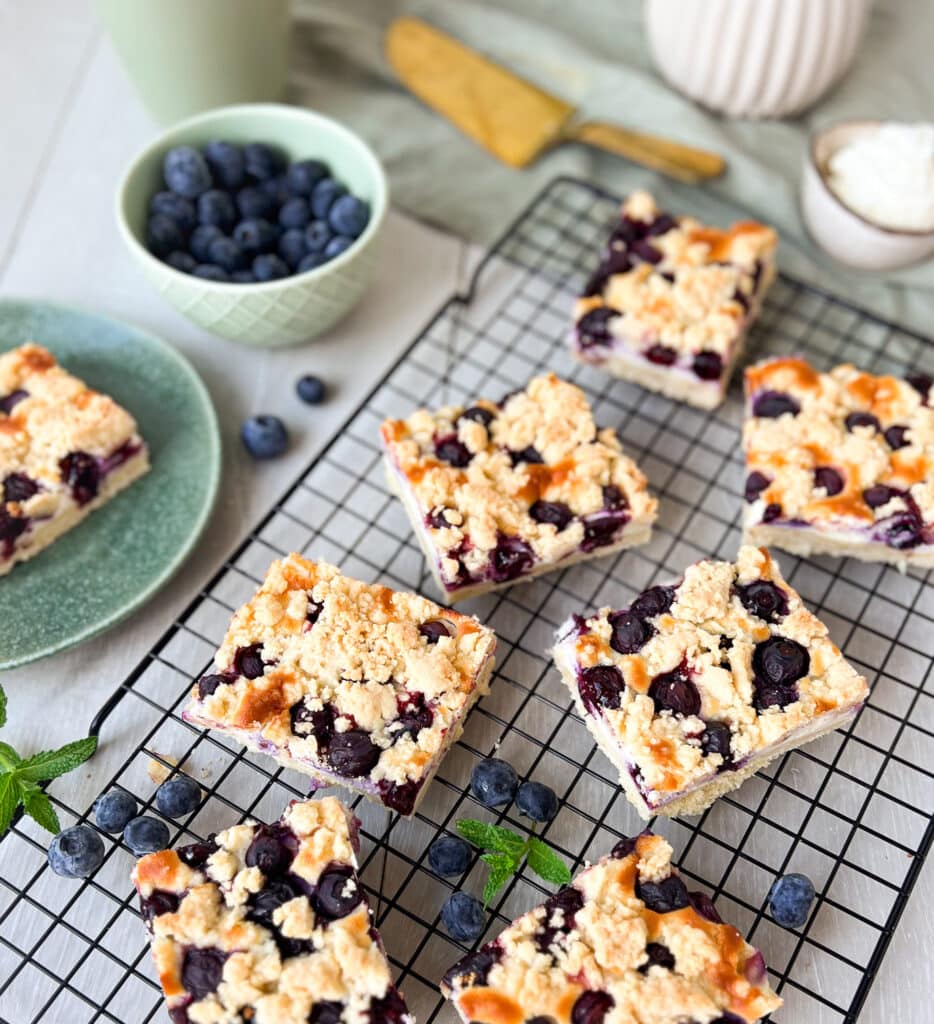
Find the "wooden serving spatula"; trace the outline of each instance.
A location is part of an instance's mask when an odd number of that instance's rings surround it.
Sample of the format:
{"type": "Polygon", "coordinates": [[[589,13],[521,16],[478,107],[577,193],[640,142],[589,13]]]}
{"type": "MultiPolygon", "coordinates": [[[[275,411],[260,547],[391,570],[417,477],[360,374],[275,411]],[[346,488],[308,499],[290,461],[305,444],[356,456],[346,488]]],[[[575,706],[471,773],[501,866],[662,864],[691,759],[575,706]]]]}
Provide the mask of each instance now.
{"type": "Polygon", "coordinates": [[[491,61],[441,31],[416,18],[404,17],[395,20],[387,30],[386,51],[389,61],[405,85],[424,102],[455,124],[461,131],[506,164],[521,169],[550,147],[568,141],[587,143],[663,173],[686,183],[696,183],[723,173],[725,161],[717,154],[603,122],[574,119],[575,108],[491,61]]]}

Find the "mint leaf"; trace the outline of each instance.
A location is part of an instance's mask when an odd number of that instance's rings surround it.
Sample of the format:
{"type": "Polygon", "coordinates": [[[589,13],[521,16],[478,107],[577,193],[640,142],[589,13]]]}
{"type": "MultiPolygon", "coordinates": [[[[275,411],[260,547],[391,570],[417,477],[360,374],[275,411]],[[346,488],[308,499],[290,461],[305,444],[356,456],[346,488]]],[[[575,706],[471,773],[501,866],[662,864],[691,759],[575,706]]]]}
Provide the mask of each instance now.
{"type": "Polygon", "coordinates": [[[508,829],[488,824],[472,819],[459,819],[456,824],[456,829],[461,836],[474,845],[484,849],[506,852],[519,856],[525,847],[525,842],[522,837],[508,829]]]}
{"type": "Polygon", "coordinates": [[[484,909],[488,906],[497,893],[514,874],[518,866],[518,859],[508,853],[500,852],[483,854],[481,859],[490,865],[490,872],[483,891],[484,909]]]}
{"type": "Polygon", "coordinates": [[[14,812],[20,801],[20,788],[12,774],[0,775],[0,836],[4,833],[10,825],[14,812]]]}
{"type": "Polygon", "coordinates": [[[16,768],[16,775],[21,780],[29,782],[47,781],[71,771],[91,757],[96,750],[98,742],[97,737],[93,736],[69,743],[55,751],[44,751],[22,761],[16,768]]]}
{"type": "Polygon", "coordinates": [[[571,879],[570,870],[557,854],[541,840],[533,836],[529,839],[527,860],[530,868],[540,877],[555,884],[566,885],[571,879]]]}
{"type": "Polygon", "coordinates": [[[0,684],[0,727],[2,727],[6,724],[7,716],[7,700],[5,692],[0,684]]]}
{"type": "Polygon", "coordinates": [[[56,813],[47,794],[34,784],[28,783],[23,785],[21,798],[25,812],[41,826],[54,835],[61,831],[61,826],[56,813]]]}
{"type": "Polygon", "coordinates": [[[0,772],[6,773],[12,771],[15,767],[21,763],[21,759],[16,751],[8,744],[0,741],[0,772]]]}

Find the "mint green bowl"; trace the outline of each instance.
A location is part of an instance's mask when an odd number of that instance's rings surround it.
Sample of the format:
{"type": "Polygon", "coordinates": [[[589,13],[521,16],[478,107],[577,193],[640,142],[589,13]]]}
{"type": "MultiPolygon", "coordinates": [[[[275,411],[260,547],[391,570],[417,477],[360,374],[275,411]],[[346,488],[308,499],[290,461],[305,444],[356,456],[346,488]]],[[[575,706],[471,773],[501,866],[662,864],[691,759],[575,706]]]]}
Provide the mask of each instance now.
{"type": "Polygon", "coordinates": [[[249,104],[221,108],[192,117],[167,130],[136,156],[120,183],[116,205],[117,224],[130,252],[157,290],[185,316],[210,332],[239,343],[260,347],[274,347],[306,342],[327,330],[355,305],[369,285],[376,267],[378,243],[388,203],[388,186],[380,163],[364,141],[334,120],[302,108],[276,104],[249,104]],[[316,269],[273,282],[248,284],[213,282],[179,272],[150,254],[143,243],[148,202],[154,193],[163,188],[162,162],[167,150],[179,145],[201,146],[214,139],[241,143],[259,141],[281,148],[290,160],[316,158],[326,162],[337,179],[370,205],[370,220],[362,235],[344,253],[316,269]]]}

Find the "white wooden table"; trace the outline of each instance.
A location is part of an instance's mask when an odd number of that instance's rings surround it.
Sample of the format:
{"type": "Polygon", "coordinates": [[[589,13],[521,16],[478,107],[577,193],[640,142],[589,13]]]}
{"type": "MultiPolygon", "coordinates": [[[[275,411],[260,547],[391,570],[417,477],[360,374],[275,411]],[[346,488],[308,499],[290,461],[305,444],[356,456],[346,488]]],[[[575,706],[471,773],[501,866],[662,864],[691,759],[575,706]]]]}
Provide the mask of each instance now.
{"type": "MultiPolygon", "coordinates": [[[[394,213],[388,220],[383,263],[375,287],[360,307],[322,342],[302,348],[269,353],[230,345],[197,329],[157,297],[127,257],[114,224],[112,208],[117,179],[133,153],[154,134],[155,126],[137,101],[94,17],[89,0],[0,0],[0,293],[73,303],[132,321],[174,343],[200,371],[214,400],[224,435],[224,477],[216,513],[197,550],[176,578],[134,618],[86,646],[5,675],[10,722],[3,736],[25,753],[82,735],[92,715],[252,525],[323,444],[445,297],[462,283],[472,256],[466,244],[394,213]],[[294,443],[287,456],[268,464],[254,464],[243,452],[237,434],[243,417],[262,410],[281,413],[292,428],[294,443]],[[328,381],[334,397],[324,406],[313,411],[294,398],[293,382],[303,372],[316,372],[328,381]]],[[[860,1018],[860,1024],[929,1024],[934,1018],[934,944],[929,907],[934,905],[934,865],[924,871],[860,1018]]],[[[83,807],[135,743],[134,736],[106,734],[92,767],[74,774],[74,806],[83,807]]],[[[17,1023],[16,1006],[3,1006],[2,1014],[17,1023]]]]}

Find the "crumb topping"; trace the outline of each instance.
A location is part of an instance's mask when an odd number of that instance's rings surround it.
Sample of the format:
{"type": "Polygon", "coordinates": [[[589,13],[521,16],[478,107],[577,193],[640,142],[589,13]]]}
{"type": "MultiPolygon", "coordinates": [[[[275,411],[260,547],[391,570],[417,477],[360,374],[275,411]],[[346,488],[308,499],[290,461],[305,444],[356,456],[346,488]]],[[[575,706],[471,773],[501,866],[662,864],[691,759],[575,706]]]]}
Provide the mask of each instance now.
{"type": "Polygon", "coordinates": [[[193,1024],[227,1024],[242,1017],[260,1024],[304,1024],[321,1001],[338,1004],[341,1024],[370,1024],[372,1003],[391,995],[405,1008],[393,987],[389,967],[373,928],[373,918],[356,877],[356,859],[352,848],[353,824],[350,814],[334,797],[292,804],[278,824],[271,826],[240,825],[216,834],[205,846],[216,850],[205,861],[197,844],[177,852],[167,850],[145,856],[137,864],[132,877],[141,898],[141,911],[152,935],[152,952],[169,1009],[193,1024]],[[337,902],[323,894],[332,892],[328,871],[353,888],[349,896],[346,887],[337,902]],[[250,861],[265,858],[268,875],[250,861]]]}
{"type": "Polygon", "coordinates": [[[288,753],[300,766],[321,767],[340,776],[398,785],[423,781],[478,694],[478,684],[495,650],[495,634],[472,617],[443,608],[423,597],[349,579],[333,566],[294,555],[272,564],[260,589],[235,615],[214,661],[214,670],[195,684],[187,714],[216,728],[258,735],[266,749],[288,753]]]}
{"type": "MultiPolygon", "coordinates": [[[[609,314],[602,339],[590,333],[580,341],[580,354],[589,361],[601,361],[609,347],[627,349],[644,355],[661,344],[670,355],[652,360],[667,365],[685,362],[690,367],[692,358],[701,352],[718,355],[725,367],[748,322],[750,309],[770,283],[777,237],[773,229],[753,221],[738,222],[726,231],[705,225],[690,217],[674,218],[661,212],[650,194],[638,190],[622,206],[620,222],[613,233],[603,262],[575,307],[575,320],[579,323],[590,311],[606,309],[609,314]]],[[[711,371],[701,379],[714,380],[721,375],[711,371]]]]}
{"type": "Polygon", "coordinates": [[[823,717],[858,706],[868,697],[867,683],[845,659],[829,637],[825,625],[804,607],[799,596],[783,579],[778,566],[763,548],[741,547],[736,563],[702,561],[688,568],[682,581],[671,588],[653,588],[620,613],[605,607],[576,630],[565,626],[555,652],[567,684],[581,700],[586,715],[601,718],[618,751],[623,770],[630,772],[651,807],[712,780],[718,772],[740,767],[745,760],[823,717]],[[657,603],[645,605],[646,597],[666,590],[665,611],[657,603]],[[610,676],[593,670],[600,666],[613,666],[610,676]]]}
{"type": "MultiPolygon", "coordinates": [[[[556,563],[590,543],[595,521],[609,506],[627,511],[618,520],[646,524],[654,521],[658,502],[648,494],[645,476],[625,453],[613,429],[597,429],[588,400],[581,389],[551,374],[533,379],[525,389],[509,395],[499,404],[481,399],[468,408],[456,406],[417,411],[404,420],[386,420],[381,432],[390,462],[414,496],[432,546],[438,553],[443,577],[450,590],[489,571],[492,555],[505,538],[518,538],[530,547],[529,569],[535,561],[556,563]]],[[[618,540],[618,534],[608,531],[606,543],[618,540]]]]}
{"type": "Polygon", "coordinates": [[[663,838],[646,833],[636,839],[621,843],[613,853],[580,873],[570,887],[510,924],[495,941],[447,972],[443,988],[464,1020],[485,1024],[515,1024],[534,1019],[548,1019],[563,1023],[587,1019],[583,1010],[589,1002],[610,1008],[605,1020],[618,1024],[670,1024],[688,1020],[708,1024],[728,1012],[749,1024],[782,1005],[769,987],[759,953],[732,926],[704,917],[691,906],[692,897],[670,864],[671,848],[663,838]],[[478,976],[475,966],[479,958],[492,965],[478,976]],[[563,904],[578,908],[568,915],[553,907],[563,904]]]}
{"type": "Polygon", "coordinates": [[[908,381],[889,376],[872,376],[846,363],[821,374],[799,358],[772,359],[746,370],[748,410],[743,436],[748,472],[762,477],[747,495],[746,525],[779,520],[843,531],[869,531],[872,539],[907,547],[934,543],[928,524],[934,523],[934,410],[927,403],[928,396],[908,381]],[[891,524],[894,516],[899,523],[916,520],[915,529],[890,534],[875,524],[891,524]]]}

